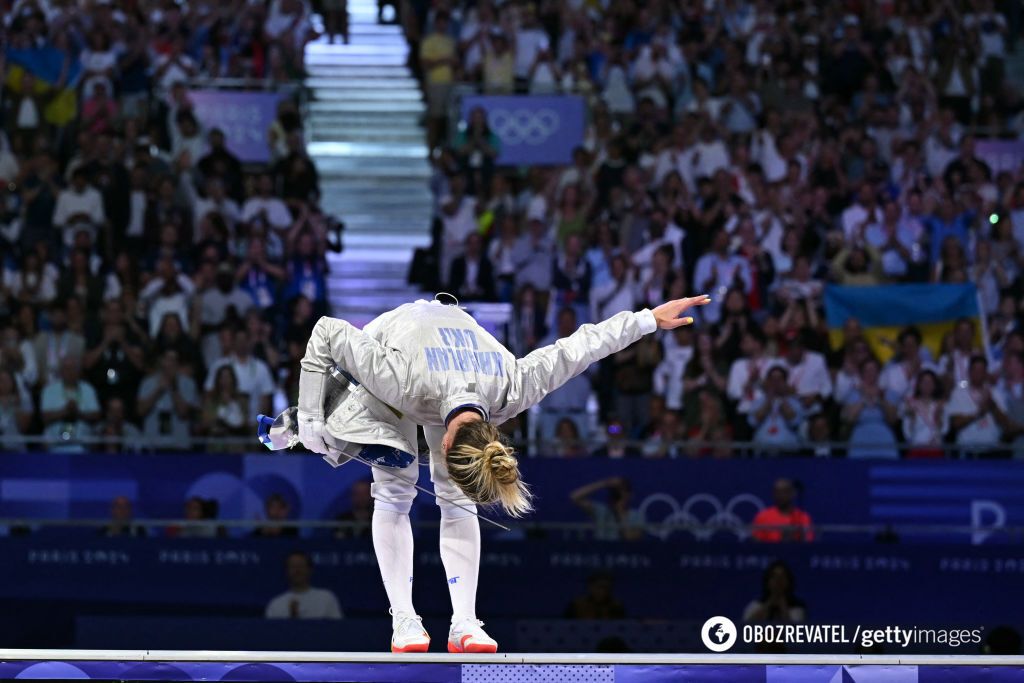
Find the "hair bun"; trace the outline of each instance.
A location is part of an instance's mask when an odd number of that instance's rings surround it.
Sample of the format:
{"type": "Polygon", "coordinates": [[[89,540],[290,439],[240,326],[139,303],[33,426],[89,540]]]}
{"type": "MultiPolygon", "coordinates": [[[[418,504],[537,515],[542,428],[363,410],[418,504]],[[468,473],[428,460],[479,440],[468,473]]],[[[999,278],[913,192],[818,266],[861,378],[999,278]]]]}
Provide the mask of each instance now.
{"type": "Polygon", "coordinates": [[[499,441],[491,441],[484,449],[484,456],[487,466],[491,471],[498,483],[505,485],[514,484],[519,478],[517,459],[511,454],[510,449],[499,441]]]}

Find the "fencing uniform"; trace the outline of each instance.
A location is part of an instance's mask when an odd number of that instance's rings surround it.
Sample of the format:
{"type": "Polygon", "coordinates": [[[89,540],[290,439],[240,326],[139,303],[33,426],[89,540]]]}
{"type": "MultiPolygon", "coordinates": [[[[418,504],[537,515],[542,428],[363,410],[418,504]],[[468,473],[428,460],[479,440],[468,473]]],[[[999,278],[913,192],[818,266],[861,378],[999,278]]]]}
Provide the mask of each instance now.
{"type": "MultiPolygon", "coordinates": [[[[343,320],[323,317],[316,324],[301,363],[299,402],[299,433],[303,443],[337,466],[370,444],[410,454],[417,453],[416,425],[422,425],[430,451],[430,471],[441,513],[440,549],[453,605],[453,634],[475,623],[475,598],[480,552],[480,535],[475,506],[449,478],[441,441],[448,421],[460,410],[471,408],[498,425],[531,407],[598,360],[619,351],[658,328],[651,311],[619,313],[600,324],[583,326],[571,335],[518,359],[460,307],[420,300],[385,313],[360,330],[343,320]],[[344,371],[344,390],[334,405],[324,406],[330,374],[344,371]]],[[[375,500],[372,532],[375,550],[394,617],[393,652],[427,647],[419,637],[422,629],[410,620],[417,619],[412,604],[413,539],[408,514],[417,491],[413,486],[420,473],[414,458],[405,468],[373,468],[372,494],[375,500]],[[414,632],[407,641],[400,634],[414,632]]]]}
{"type": "MultiPolygon", "coordinates": [[[[431,470],[436,483],[446,488],[446,476],[435,461],[444,457],[439,444],[447,423],[456,411],[468,408],[477,409],[486,420],[500,424],[531,407],[593,363],[623,349],[658,327],[651,311],[621,312],[601,323],[581,326],[575,333],[518,359],[460,307],[423,300],[403,305],[376,318],[361,331],[344,320],[323,317],[316,324],[301,363],[302,373],[299,401],[300,420],[324,423],[322,390],[326,387],[325,376],[337,366],[355,380],[348,396],[326,418],[325,437],[351,454],[353,444],[384,444],[412,454],[416,452],[416,424],[422,425],[431,451],[431,470]]],[[[407,512],[416,491],[409,486],[387,484],[373,491],[377,504],[407,512]]],[[[345,461],[343,456],[327,454],[333,465],[345,461]]],[[[416,465],[411,465],[400,473],[408,479],[416,465]]]]}

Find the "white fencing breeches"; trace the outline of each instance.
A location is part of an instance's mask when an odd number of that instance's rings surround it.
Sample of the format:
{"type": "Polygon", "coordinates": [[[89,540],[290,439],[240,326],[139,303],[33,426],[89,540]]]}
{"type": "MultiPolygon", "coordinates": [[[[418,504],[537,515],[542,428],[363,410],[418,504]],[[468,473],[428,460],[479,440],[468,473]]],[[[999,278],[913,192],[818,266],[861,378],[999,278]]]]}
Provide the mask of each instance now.
{"type": "MultiPolygon", "coordinates": [[[[436,501],[443,519],[454,519],[474,515],[477,506],[449,479],[441,443],[445,430],[439,426],[424,427],[424,433],[430,449],[430,477],[438,497],[436,501]]],[[[373,482],[371,489],[376,508],[406,514],[410,511],[412,503],[417,493],[414,484],[418,483],[420,469],[417,462],[401,469],[373,468],[373,482]]],[[[413,444],[417,443],[415,423],[405,418],[401,423],[402,434],[413,444]]]]}

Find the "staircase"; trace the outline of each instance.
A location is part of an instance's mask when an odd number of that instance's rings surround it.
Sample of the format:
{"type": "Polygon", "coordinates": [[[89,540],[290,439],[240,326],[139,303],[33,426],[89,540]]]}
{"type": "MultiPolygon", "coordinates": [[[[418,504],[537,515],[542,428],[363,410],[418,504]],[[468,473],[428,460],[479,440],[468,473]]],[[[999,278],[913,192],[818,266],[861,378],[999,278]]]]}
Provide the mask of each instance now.
{"type": "Polygon", "coordinates": [[[407,67],[408,46],[398,25],[378,25],[376,0],[349,0],[350,45],[328,44],[324,38],[307,46],[305,56],[311,100],[308,109],[309,153],[319,171],[323,209],[346,223],[343,254],[329,254],[330,272],[328,286],[332,314],[361,326],[382,312],[423,295],[405,282],[413,248],[428,245],[432,203],[429,187],[430,169],[424,131],[419,123],[425,110],[418,84],[407,67]]]}

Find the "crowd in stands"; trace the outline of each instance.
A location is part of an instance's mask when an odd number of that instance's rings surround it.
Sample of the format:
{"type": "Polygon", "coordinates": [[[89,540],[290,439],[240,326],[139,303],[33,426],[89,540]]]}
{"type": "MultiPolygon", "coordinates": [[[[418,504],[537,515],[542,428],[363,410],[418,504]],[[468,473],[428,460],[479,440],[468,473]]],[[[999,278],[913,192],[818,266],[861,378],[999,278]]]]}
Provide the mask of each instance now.
{"type": "MultiPolygon", "coordinates": [[[[697,325],[645,338],[548,396],[532,429],[560,444],[553,452],[569,457],[593,453],[577,439],[607,440],[601,455],[717,457],[740,453],[720,441],[754,441],[744,452],[891,457],[969,453],[1020,453],[1024,427],[1024,171],[1018,146],[1011,163],[982,155],[978,139],[1024,136],[1024,94],[1009,67],[1021,28],[1020,3],[968,0],[813,3],[752,1],[491,3],[435,2],[424,17],[418,54],[433,117],[445,115],[439,103],[465,84],[484,92],[567,93],[585,97],[589,112],[585,137],[568,166],[511,168],[497,164],[502,144],[480,108],[455,125],[434,126],[435,243],[442,287],[466,300],[505,301],[514,306],[510,346],[520,355],[572,332],[580,324],[686,295],[708,293],[714,302],[697,312],[697,325]],[[870,287],[885,283],[975,283],[984,319],[963,319],[936,345],[913,325],[875,345],[856,319],[848,322],[837,344],[831,344],[821,301],[826,284],[870,287]]],[[[519,420],[507,428],[520,437],[529,427],[519,420]]]]}
{"type": "Polygon", "coordinates": [[[41,437],[44,449],[138,450],[141,446],[187,449],[196,436],[251,435],[251,416],[294,401],[296,365],[317,315],[326,312],[326,251],[335,222],[319,210],[318,172],[305,152],[303,128],[294,80],[302,74],[303,45],[311,38],[311,10],[305,0],[159,2],[7,0],[2,6],[0,69],[0,354],[0,447],[23,451],[22,436],[41,437]],[[274,122],[264,132],[270,161],[246,164],[231,151],[225,131],[202,125],[189,92],[215,86],[224,79],[246,79],[256,86],[284,88],[274,122]]]}

